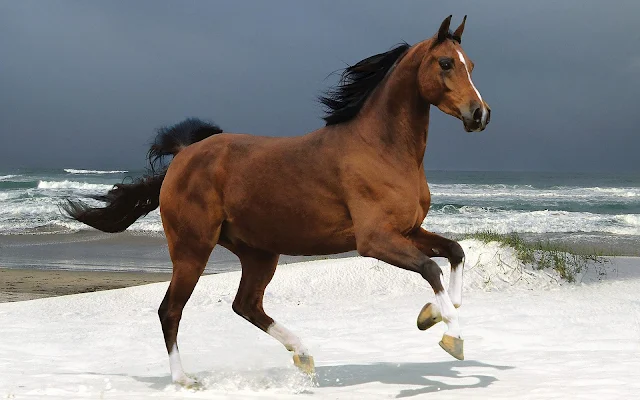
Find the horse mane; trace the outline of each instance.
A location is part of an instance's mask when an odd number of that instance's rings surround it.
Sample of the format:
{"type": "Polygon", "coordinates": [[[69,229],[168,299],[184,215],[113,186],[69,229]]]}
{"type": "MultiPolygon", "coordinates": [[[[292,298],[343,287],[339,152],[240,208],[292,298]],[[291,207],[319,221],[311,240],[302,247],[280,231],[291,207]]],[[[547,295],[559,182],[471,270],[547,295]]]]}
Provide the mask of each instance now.
{"type": "Polygon", "coordinates": [[[327,126],[342,123],[353,119],[358,113],[367,99],[403,54],[411,47],[404,42],[386,52],[374,55],[360,61],[354,65],[348,67],[343,70],[338,84],[335,88],[327,90],[324,95],[319,97],[319,101],[325,106],[325,121],[327,126]]]}

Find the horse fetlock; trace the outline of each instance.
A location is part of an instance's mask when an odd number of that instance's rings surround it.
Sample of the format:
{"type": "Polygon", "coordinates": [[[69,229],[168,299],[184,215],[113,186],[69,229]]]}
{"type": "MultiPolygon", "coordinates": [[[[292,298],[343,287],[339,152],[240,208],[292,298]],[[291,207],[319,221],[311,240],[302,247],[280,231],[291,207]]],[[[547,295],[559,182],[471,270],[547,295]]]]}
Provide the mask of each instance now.
{"type": "MultiPolygon", "coordinates": [[[[442,320],[446,323],[447,327],[445,334],[453,337],[460,338],[461,336],[461,329],[458,320],[457,313],[455,314],[442,314],[442,320]]],[[[457,311],[455,308],[452,310],[457,311]]]]}
{"type": "Polygon", "coordinates": [[[449,297],[455,309],[459,308],[462,304],[462,294],[461,285],[456,284],[456,283],[453,277],[452,276],[452,281],[450,282],[449,293],[449,297]]]}
{"type": "Polygon", "coordinates": [[[455,308],[459,308],[462,303],[463,277],[463,272],[464,258],[463,256],[461,263],[456,265],[452,265],[449,286],[449,295],[452,302],[455,308]]]}

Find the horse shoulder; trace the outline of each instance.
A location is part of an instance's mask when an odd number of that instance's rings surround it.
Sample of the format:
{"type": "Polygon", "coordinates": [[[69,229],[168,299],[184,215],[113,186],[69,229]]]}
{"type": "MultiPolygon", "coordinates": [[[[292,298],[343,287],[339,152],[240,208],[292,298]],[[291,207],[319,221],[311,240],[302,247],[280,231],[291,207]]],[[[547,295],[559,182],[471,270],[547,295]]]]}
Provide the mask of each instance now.
{"type": "Polygon", "coordinates": [[[354,221],[354,225],[358,230],[358,224],[386,224],[400,231],[409,231],[415,227],[415,222],[423,212],[421,204],[421,189],[416,183],[417,174],[408,173],[402,174],[398,170],[381,165],[355,158],[350,160],[344,160],[341,170],[343,175],[343,182],[345,197],[348,207],[354,221]]]}

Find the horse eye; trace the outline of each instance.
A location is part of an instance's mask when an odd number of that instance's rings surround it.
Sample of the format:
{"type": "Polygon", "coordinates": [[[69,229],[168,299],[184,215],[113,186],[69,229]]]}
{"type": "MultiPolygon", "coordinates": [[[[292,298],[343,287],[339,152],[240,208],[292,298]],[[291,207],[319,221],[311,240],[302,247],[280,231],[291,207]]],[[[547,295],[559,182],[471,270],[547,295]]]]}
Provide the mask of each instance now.
{"type": "Polygon", "coordinates": [[[444,70],[450,70],[452,67],[453,69],[453,60],[450,58],[441,58],[439,61],[439,63],[440,67],[444,70]]]}

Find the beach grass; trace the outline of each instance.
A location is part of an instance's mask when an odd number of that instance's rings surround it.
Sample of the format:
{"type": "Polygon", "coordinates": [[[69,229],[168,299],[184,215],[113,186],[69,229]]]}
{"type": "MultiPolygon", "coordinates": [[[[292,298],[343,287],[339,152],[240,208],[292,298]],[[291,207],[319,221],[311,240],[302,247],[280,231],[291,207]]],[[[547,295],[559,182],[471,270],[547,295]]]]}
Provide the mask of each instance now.
{"type": "Polygon", "coordinates": [[[575,249],[565,245],[552,242],[548,240],[527,241],[515,232],[506,234],[498,233],[494,231],[488,230],[460,235],[459,240],[468,239],[475,239],[485,243],[496,242],[514,249],[517,257],[523,264],[531,266],[535,269],[553,269],[564,279],[570,282],[575,282],[577,276],[591,265],[595,268],[595,272],[600,276],[607,275],[604,266],[609,261],[604,254],[596,250],[575,249]]]}

